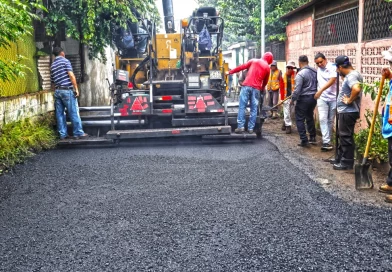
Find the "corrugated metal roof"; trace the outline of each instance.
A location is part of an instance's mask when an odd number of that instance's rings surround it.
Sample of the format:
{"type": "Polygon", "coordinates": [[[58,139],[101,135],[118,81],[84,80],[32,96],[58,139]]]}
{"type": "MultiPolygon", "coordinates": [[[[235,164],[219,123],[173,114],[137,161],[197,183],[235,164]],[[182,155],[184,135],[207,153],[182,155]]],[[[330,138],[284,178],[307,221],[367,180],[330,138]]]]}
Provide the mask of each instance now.
{"type": "Polygon", "coordinates": [[[325,0],[313,0],[311,1],[306,4],[305,4],[282,16],[281,19],[286,19],[299,12],[305,9],[310,7],[319,2],[323,1],[325,0]]]}

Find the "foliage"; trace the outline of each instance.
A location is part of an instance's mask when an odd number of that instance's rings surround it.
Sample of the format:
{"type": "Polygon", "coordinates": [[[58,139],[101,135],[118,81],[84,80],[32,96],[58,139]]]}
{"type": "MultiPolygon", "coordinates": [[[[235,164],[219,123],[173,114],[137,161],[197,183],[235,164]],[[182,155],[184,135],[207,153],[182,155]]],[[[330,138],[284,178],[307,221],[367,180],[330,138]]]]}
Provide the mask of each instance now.
{"type": "MultiPolygon", "coordinates": [[[[231,32],[241,37],[245,37],[251,40],[256,41],[260,40],[261,26],[260,6],[262,1],[258,0],[198,0],[200,5],[209,5],[217,7],[225,21],[228,32],[231,32]]],[[[265,0],[265,12],[266,16],[265,20],[266,28],[266,41],[283,41],[286,39],[285,30],[286,22],[281,20],[280,17],[300,6],[308,2],[308,0],[265,0]]]]}
{"type": "MultiPolygon", "coordinates": [[[[369,158],[376,160],[380,162],[384,162],[388,161],[388,140],[383,138],[381,133],[382,129],[382,116],[377,113],[377,116],[371,143],[369,153],[369,158]]],[[[373,112],[369,110],[366,110],[365,118],[367,124],[367,128],[361,130],[356,134],[354,135],[357,151],[358,154],[363,155],[365,152],[366,146],[372,118],[373,118],[373,112]]]]}
{"type": "Polygon", "coordinates": [[[49,115],[35,119],[37,120],[26,119],[22,121],[8,123],[0,129],[0,174],[3,170],[8,169],[18,163],[22,162],[27,158],[31,156],[36,152],[54,147],[56,143],[56,135],[52,128],[54,123],[53,116],[49,115]]]}
{"type": "MultiPolygon", "coordinates": [[[[33,12],[33,10],[43,8],[40,0],[29,1],[17,0],[0,0],[0,14],[3,16],[0,24],[0,47],[7,49],[10,48],[11,44],[17,41],[27,35],[32,35],[34,29],[33,28],[32,19],[39,19],[33,12]]],[[[19,77],[23,77],[25,74],[25,70],[30,68],[20,62],[24,57],[19,55],[16,57],[16,61],[8,60],[0,60],[0,81],[14,81],[19,77]]]]}
{"type": "MultiPolygon", "coordinates": [[[[388,141],[382,137],[382,117],[377,111],[377,115],[371,144],[369,152],[369,157],[380,162],[384,162],[388,160],[388,141]]],[[[373,118],[373,112],[369,110],[366,110],[365,118],[366,120],[366,128],[361,130],[354,136],[358,154],[363,155],[365,151],[372,118],[373,118]]],[[[373,102],[376,99],[380,85],[379,81],[372,84],[363,84],[363,91],[365,95],[370,95],[373,102]]],[[[389,90],[389,85],[384,83],[383,91],[380,102],[383,103],[389,90]]]]}
{"type": "Polygon", "coordinates": [[[127,20],[136,20],[132,12],[133,7],[141,13],[145,13],[157,22],[159,15],[154,0],[104,0],[100,1],[92,0],[58,0],[48,7],[48,14],[43,14],[48,36],[54,36],[59,33],[61,28],[65,25],[66,35],[88,46],[89,52],[91,58],[97,58],[106,61],[104,52],[106,47],[112,44],[112,34],[115,26],[125,26],[127,20]]]}

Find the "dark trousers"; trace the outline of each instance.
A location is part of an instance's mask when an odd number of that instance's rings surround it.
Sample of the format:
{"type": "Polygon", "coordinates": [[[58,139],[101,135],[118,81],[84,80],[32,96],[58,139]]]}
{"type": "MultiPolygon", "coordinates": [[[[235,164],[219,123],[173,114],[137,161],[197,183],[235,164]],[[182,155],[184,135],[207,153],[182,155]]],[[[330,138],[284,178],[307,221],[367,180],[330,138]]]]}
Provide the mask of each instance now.
{"type": "Polygon", "coordinates": [[[354,162],[355,145],[354,138],[354,129],[356,121],[359,117],[359,113],[355,112],[356,113],[338,113],[338,131],[339,139],[338,156],[338,160],[344,165],[353,166],[354,162]]]}
{"type": "Polygon", "coordinates": [[[392,186],[392,137],[391,137],[389,138],[388,139],[388,149],[389,163],[391,168],[390,169],[387,179],[387,184],[390,186],[392,186]]]}
{"type": "Polygon", "coordinates": [[[314,118],[314,110],[318,102],[314,99],[314,95],[304,95],[300,96],[296,103],[295,110],[296,123],[298,132],[300,136],[301,142],[306,143],[308,142],[308,138],[306,132],[306,128],[310,137],[316,137],[316,132],[314,118]],[[306,127],[305,129],[305,120],[306,122],[306,127]]]}

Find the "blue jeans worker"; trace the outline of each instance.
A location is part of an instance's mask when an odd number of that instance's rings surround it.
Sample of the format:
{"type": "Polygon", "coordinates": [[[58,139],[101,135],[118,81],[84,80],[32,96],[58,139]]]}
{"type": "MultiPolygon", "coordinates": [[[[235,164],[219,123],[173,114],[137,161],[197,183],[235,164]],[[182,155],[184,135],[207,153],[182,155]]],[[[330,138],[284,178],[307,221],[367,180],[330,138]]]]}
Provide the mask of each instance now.
{"type": "Polygon", "coordinates": [[[392,67],[392,46],[388,50],[383,52],[382,54],[384,58],[389,61],[390,67],[382,69],[382,75],[385,76],[386,80],[390,80],[390,89],[386,97],[382,117],[382,134],[384,138],[388,139],[388,153],[390,168],[388,175],[386,179],[386,183],[379,187],[379,191],[386,194],[385,201],[392,204],[392,75],[391,71],[392,67]]]}
{"type": "Polygon", "coordinates": [[[297,146],[307,147],[311,144],[316,144],[316,132],[314,118],[314,110],[317,103],[314,97],[317,91],[317,71],[309,66],[308,56],[303,55],[299,57],[299,65],[300,69],[297,73],[295,80],[295,89],[292,95],[291,104],[292,105],[296,102],[295,109],[295,113],[297,129],[300,137],[300,142],[297,146]],[[310,137],[308,139],[307,132],[308,132],[310,137]],[[304,126],[306,121],[306,127],[304,126]]]}
{"type": "Polygon", "coordinates": [[[331,142],[332,129],[334,121],[336,114],[336,93],[337,89],[336,82],[337,75],[336,70],[336,66],[330,62],[327,61],[325,55],[321,53],[317,53],[314,59],[317,66],[318,66],[317,73],[318,90],[314,97],[317,101],[317,104],[319,116],[320,127],[322,135],[322,144],[321,151],[329,151],[333,149],[331,142]]]}
{"type": "Polygon", "coordinates": [[[73,135],[75,139],[83,138],[88,136],[83,130],[78,108],[77,97],[79,96],[79,92],[76,80],[70,61],[65,58],[65,54],[63,49],[59,47],[54,47],[53,52],[55,59],[51,66],[51,81],[54,86],[55,92],[54,96],[55,100],[55,107],[58,131],[61,139],[65,139],[68,138],[66,119],[66,115],[65,112],[67,112],[71,121],[73,128],[73,135]]]}
{"type": "Polygon", "coordinates": [[[273,60],[273,56],[271,52],[266,52],[261,59],[251,59],[246,63],[235,68],[226,73],[233,74],[242,71],[246,69],[248,70],[247,74],[242,86],[239,98],[239,108],[237,120],[238,126],[236,130],[235,128],[235,133],[240,134],[245,132],[245,128],[246,116],[245,112],[247,104],[250,100],[250,113],[248,125],[248,133],[252,134],[256,123],[257,112],[258,108],[260,95],[260,91],[264,90],[268,82],[270,70],[269,66],[273,60]]]}

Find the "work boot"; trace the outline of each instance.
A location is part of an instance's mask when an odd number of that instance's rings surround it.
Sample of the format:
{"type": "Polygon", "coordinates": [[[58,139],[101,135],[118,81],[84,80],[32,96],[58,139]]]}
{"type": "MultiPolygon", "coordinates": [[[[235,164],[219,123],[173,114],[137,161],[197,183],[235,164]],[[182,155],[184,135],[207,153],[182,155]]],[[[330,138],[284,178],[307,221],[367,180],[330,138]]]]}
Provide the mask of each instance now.
{"type": "Polygon", "coordinates": [[[392,194],[392,186],[389,186],[388,184],[384,184],[379,187],[379,192],[383,193],[392,194]]]}
{"type": "Polygon", "coordinates": [[[284,121],[281,129],[283,130],[281,131],[286,131],[286,126],[284,121]]]}
{"type": "Polygon", "coordinates": [[[310,147],[309,142],[307,141],[301,141],[298,145],[298,146],[303,147],[310,147]]]}
{"type": "Polygon", "coordinates": [[[351,165],[347,165],[341,163],[341,162],[337,164],[335,164],[333,165],[333,169],[336,170],[349,170],[353,169],[353,166],[351,165]]]}
{"type": "Polygon", "coordinates": [[[309,143],[313,145],[317,145],[316,137],[314,136],[312,137],[310,137],[309,142],[309,143]]]}
{"type": "Polygon", "coordinates": [[[291,134],[292,133],[291,128],[291,126],[287,126],[286,129],[286,134],[291,134]]]}
{"type": "Polygon", "coordinates": [[[241,134],[245,132],[244,128],[237,128],[237,130],[236,128],[234,132],[237,134],[241,134]]]}
{"type": "Polygon", "coordinates": [[[386,195],[385,200],[385,202],[390,203],[392,203],[392,195],[386,195]]]}

